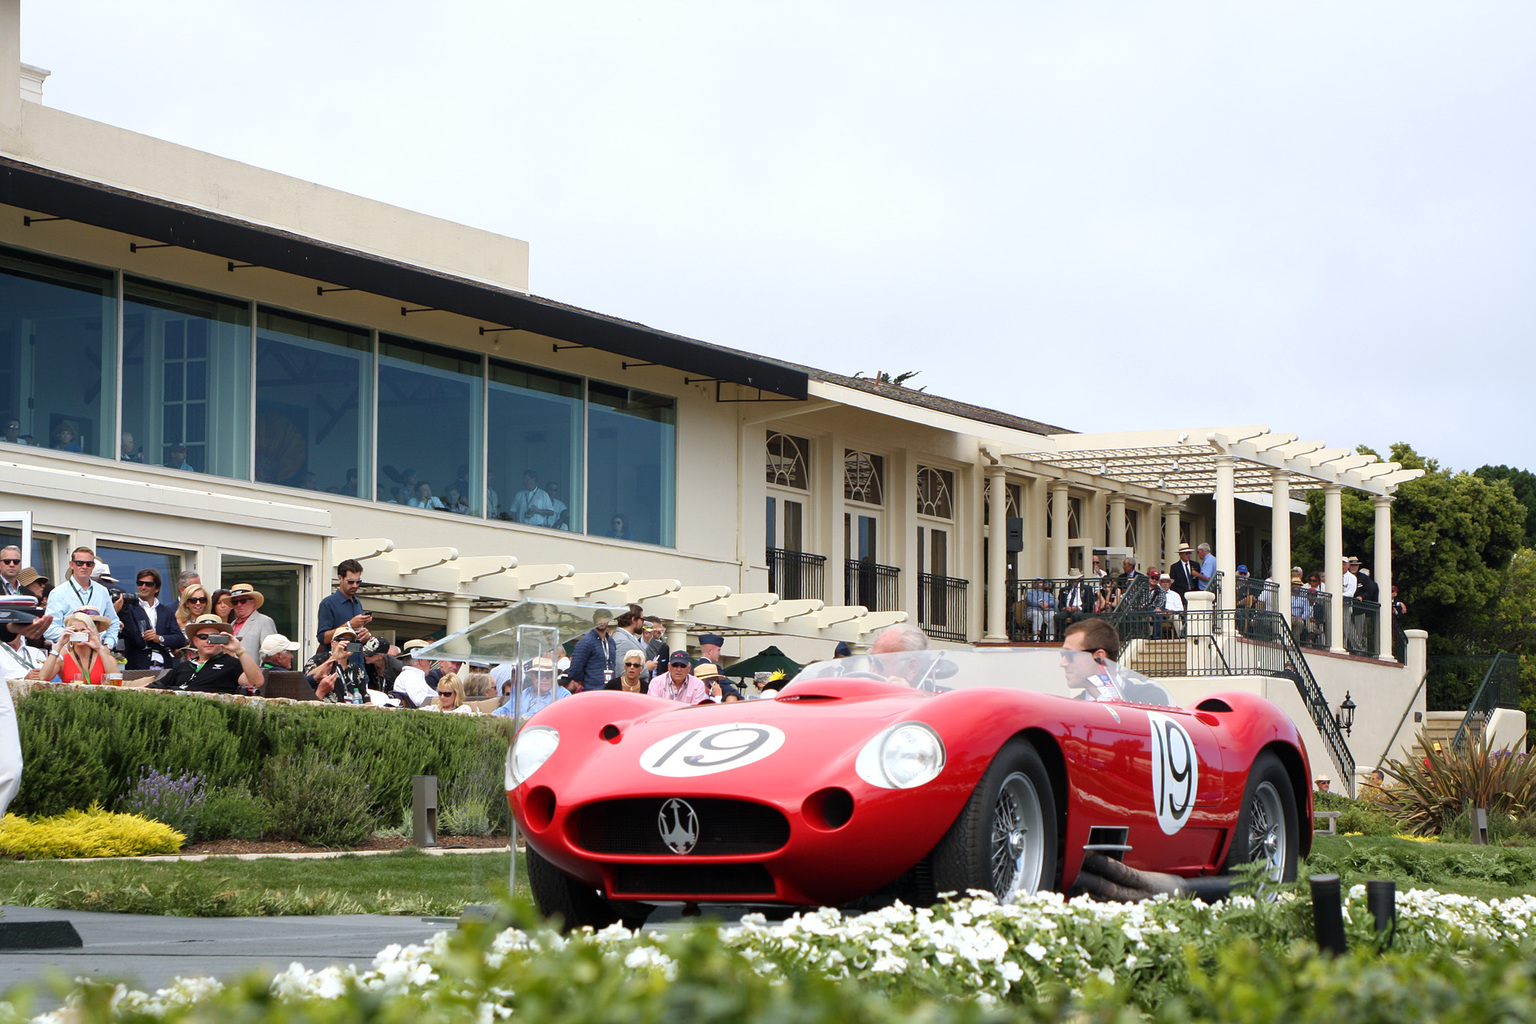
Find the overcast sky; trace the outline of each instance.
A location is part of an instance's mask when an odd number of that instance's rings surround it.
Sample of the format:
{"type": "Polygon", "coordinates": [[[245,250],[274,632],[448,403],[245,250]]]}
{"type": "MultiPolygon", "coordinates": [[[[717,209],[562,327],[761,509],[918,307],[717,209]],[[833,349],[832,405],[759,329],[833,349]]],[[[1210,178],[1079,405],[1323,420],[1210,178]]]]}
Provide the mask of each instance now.
{"type": "Polygon", "coordinates": [[[1260,423],[1340,447],[1406,442],[1455,469],[1500,462],[1536,469],[1536,416],[1527,397],[1536,374],[1536,3],[1157,3],[901,2],[443,1],[23,0],[23,60],[51,69],[45,101],[64,110],[530,242],[534,293],[704,340],[845,373],[919,370],[928,391],[1082,431],[1260,423]]]}

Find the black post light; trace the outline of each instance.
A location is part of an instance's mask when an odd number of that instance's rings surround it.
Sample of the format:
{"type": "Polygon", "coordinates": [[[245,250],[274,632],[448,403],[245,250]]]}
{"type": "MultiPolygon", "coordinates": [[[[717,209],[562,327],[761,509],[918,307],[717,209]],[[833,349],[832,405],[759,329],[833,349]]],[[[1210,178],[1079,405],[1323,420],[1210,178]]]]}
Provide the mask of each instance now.
{"type": "Polygon", "coordinates": [[[1336,724],[1346,735],[1350,735],[1354,721],[1357,704],[1351,699],[1350,692],[1346,690],[1346,696],[1340,706],[1336,716],[1336,724]]]}

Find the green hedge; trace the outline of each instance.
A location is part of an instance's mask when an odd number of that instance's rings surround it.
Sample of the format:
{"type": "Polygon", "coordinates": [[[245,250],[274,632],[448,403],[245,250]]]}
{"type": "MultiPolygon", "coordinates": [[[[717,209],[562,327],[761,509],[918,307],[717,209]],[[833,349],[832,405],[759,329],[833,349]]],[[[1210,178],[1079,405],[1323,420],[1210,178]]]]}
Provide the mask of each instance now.
{"type": "Polygon", "coordinates": [[[20,791],[10,810],[25,816],[54,815],[98,803],[112,809],[147,768],[173,774],[194,773],[211,789],[262,790],[274,769],[319,758],[356,780],[373,820],[380,825],[398,825],[402,809],[410,806],[412,775],[438,775],[441,788],[465,778],[498,792],[511,723],[505,719],[302,704],[211,699],[190,695],[93,688],[64,690],[36,689],[16,703],[25,766],[20,791]]]}

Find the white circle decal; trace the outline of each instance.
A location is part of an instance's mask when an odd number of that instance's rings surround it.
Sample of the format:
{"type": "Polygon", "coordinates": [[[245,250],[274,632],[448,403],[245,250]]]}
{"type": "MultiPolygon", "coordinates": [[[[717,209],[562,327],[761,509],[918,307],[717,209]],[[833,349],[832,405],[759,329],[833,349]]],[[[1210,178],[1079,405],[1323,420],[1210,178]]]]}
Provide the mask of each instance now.
{"type": "Polygon", "coordinates": [[[640,766],[650,773],[668,777],[694,777],[712,774],[744,766],[766,758],[782,746],[786,735],[777,727],[755,723],[730,723],[690,730],[670,736],[649,746],[640,756],[640,766]]]}
{"type": "Polygon", "coordinates": [[[1185,825],[1192,811],[1198,789],[1198,760],[1193,740],[1179,721],[1162,713],[1149,712],[1152,793],[1158,822],[1164,834],[1173,835],[1185,825]]]}

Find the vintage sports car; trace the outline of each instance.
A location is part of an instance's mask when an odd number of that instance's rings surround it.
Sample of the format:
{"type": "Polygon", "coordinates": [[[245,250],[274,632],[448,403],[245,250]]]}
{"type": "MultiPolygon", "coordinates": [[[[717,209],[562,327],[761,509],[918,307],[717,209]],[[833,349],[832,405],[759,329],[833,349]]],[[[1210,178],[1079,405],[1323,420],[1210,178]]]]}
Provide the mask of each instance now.
{"type": "Polygon", "coordinates": [[[1208,877],[1257,859],[1273,880],[1292,880],[1311,840],[1310,770],[1296,727],[1280,709],[1251,693],[1211,693],[1190,708],[1168,707],[1162,689],[1090,654],[1003,648],[864,656],[810,665],[773,699],[685,706],[640,694],[604,690],[557,702],[528,720],[508,752],[506,788],[516,820],[526,839],[529,882],[541,910],[575,926],[641,921],[656,904],[856,905],[868,900],[930,902],[943,892],[985,888],[1005,900],[1042,888],[1116,894],[1144,879],[1208,877]]]}

